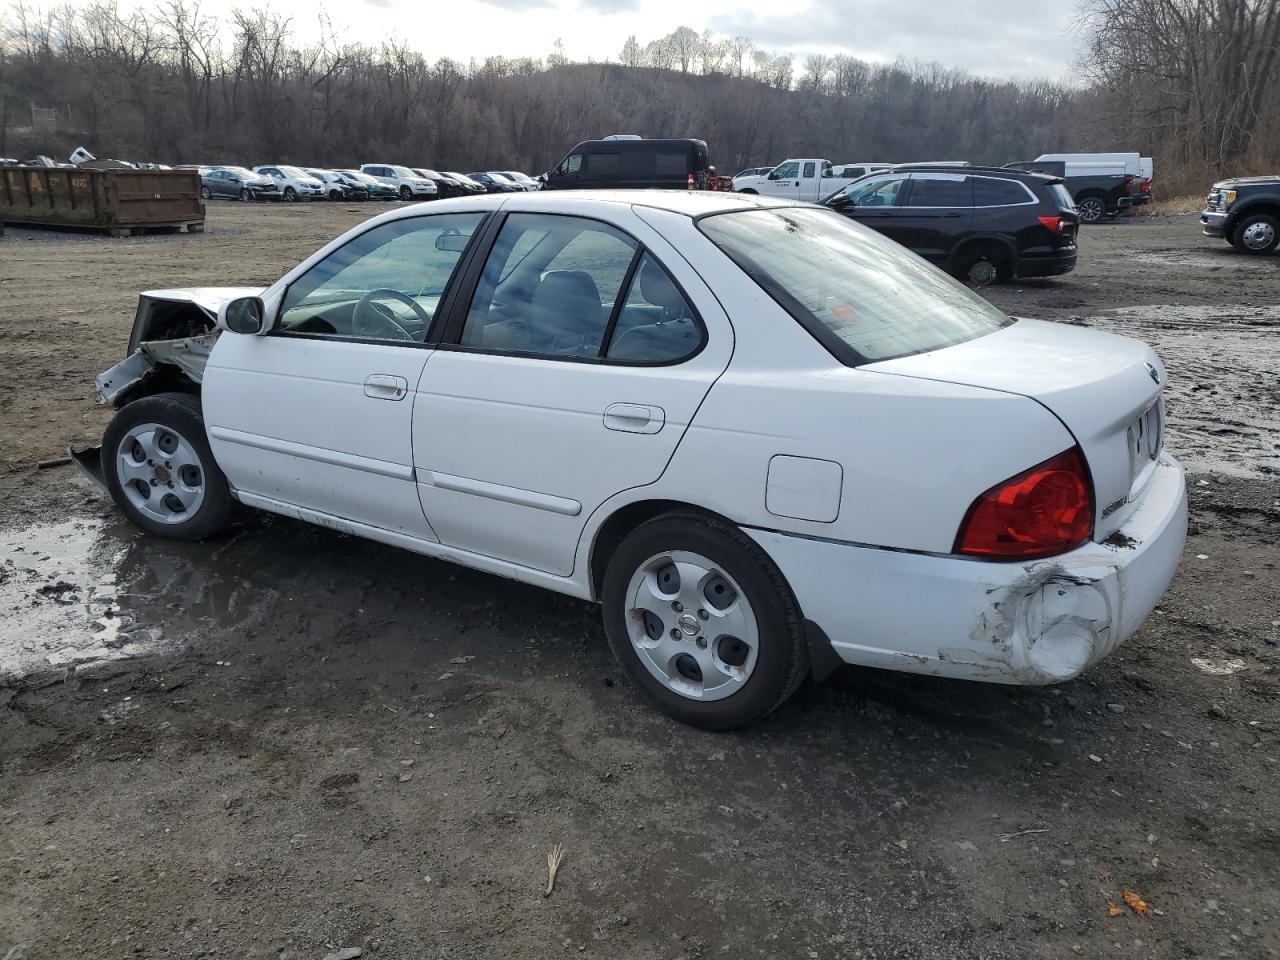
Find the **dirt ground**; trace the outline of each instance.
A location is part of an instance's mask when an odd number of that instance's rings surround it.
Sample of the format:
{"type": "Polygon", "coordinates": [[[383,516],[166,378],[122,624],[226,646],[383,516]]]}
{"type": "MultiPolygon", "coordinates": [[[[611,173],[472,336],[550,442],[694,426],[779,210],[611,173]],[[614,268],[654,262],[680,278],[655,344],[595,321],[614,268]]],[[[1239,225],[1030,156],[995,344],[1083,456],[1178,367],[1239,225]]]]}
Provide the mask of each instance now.
{"type": "Polygon", "coordinates": [[[182,546],[143,537],[69,467],[37,468],[72,444],[97,443],[108,413],[93,403],[93,375],[122,357],[139,289],[268,282],[338,232],[381,209],[372,205],[212,206],[206,234],[122,239],[16,230],[0,240],[0,955],[23,943],[27,960],[226,957],[319,960],[347,946],[375,958],[857,958],[1280,957],[1280,258],[1247,258],[1201,236],[1193,216],[1135,219],[1085,230],[1079,269],[1062,279],[995,288],[989,296],[1006,311],[1126,332],[1154,343],[1169,367],[1169,446],[1190,468],[1192,526],[1181,570],[1166,600],[1132,642],[1077,682],[1026,690],[851,669],[801,693],[773,718],[745,732],[714,736],[674,725],[640,701],[613,665],[593,606],[296,522],[244,513],[226,538],[182,546]],[[558,842],[568,851],[553,893],[544,897],[547,849],[558,842]],[[1145,915],[1125,904],[1126,889],[1147,903],[1145,915]]]}

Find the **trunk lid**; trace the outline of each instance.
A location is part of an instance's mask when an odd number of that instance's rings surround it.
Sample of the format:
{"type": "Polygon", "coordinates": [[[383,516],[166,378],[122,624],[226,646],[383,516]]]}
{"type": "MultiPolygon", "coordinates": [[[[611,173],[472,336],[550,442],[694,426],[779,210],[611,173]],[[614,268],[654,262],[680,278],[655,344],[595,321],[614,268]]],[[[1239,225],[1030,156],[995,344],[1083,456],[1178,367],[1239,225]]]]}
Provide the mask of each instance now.
{"type": "Polygon", "coordinates": [[[934,351],[867,365],[861,370],[980,387],[1033,398],[1058,417],[1075,437],[1091,470],[1095,500],[1095,539],[1102,540],[1117,531],[1141,499],[1162,446],[1163,424],[1161,390],[1165,380],[1165,369],[1150,347],[1133,339],[1052,322],[1023,319],[993,334],[934,351]]]}

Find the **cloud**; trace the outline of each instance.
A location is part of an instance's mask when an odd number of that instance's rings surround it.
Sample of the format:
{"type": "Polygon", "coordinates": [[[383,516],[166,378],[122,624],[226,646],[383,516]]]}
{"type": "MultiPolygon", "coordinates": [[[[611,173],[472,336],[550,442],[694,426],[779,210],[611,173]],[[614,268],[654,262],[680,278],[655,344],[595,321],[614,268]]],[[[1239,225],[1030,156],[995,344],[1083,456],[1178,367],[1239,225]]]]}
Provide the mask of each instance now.
{"type": "Polygon", "coordinates": [[[638,11],[640,7],[639,0],[578,0],[578,8],[589,13],[608,15],[638,11]]]}
{"type": "Polygon", "coordinates": [[[501,9],[516,12],[522,12],[530,9],[554,7],[561,5],[556,0],[476,0],[476,2],[501,9]]]}
{"type": "Polygon", "coordinates": [[[971,0],[962,4],[940,4],[933,0],[863,0],[855,6],[818,4],[784,13],[737,11],[714,14],[710,26],[717,34],[750,36],[760,47],[803,55],[810,52],[844,52],[871,61],[890,62],[904,56],[907,60],[934,61],[982,75],[1030,77],[1060,77],[1068,73],[1074,18],[1071,8],[1057,0],[1026,0],[1012,5],[1000,0],[971,0]]]}

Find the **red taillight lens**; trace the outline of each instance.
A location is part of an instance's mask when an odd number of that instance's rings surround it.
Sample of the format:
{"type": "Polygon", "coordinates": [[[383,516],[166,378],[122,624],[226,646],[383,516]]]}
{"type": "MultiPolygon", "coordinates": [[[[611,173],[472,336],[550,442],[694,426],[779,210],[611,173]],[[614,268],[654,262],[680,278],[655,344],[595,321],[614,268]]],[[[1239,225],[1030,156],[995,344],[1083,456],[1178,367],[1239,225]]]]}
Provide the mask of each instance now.
{"type": "Polygon", "coordinates": [[[695,177],[691,172],[687,178],[687,189],[691,190],[696,189],[696,182],[695,177]]]}
{"type": "Polygon", "coordinates": [[[1063,219],[1061,216],[1040,216],[1036,218],[1043,226],[1055,234],[1061,234],[1063,219]]]}
{"type": "Polygon", "coordinates": [[[1133,175],[1125,175],[1125,186],[1126,190],[1131,190],[1133,185],[1134,177],[1133,175]]]}
{"type": "Polygon", "coordinates": [[[983,493],[970,508],[956,539],[955,552],[992,559],[1030,559],[1055,555],[1078,547],[1091,537],[1093,525],[1093,499],[1086,463],[1077,446],[983,493]]]}
{"type": "Polygon", "coordinates": [[[1151,191],[1151,180],[1143,180],[1140,184],[1140,192],[1149,194],[1151,191]]]}

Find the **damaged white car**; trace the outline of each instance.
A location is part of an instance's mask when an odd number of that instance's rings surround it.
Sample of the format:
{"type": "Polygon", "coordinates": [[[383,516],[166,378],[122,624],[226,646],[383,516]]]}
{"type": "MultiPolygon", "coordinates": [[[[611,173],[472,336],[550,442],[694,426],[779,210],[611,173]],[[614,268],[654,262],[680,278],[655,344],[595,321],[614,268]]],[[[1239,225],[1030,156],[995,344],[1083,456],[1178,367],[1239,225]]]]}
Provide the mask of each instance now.
{"type": "Polygon", "coordinates": [[[336,239],[267,289],[164,291],[143,295],[127,359],[98,378],[100,396],[118,407],[100,450],[77,455],[135,523],[158,536],[208,538],[225,525],[234,501],[602,603],[607,639],[633,682],[674,718],[718,730],[752,722],[779,706],[809,674],[820,678],[843,663],[1013,684],[1055,683],[1076,676],[1134,634],[1175,575],[1187,530],[1183,470],[1162,448],[1162,366],[1149,347],[1130,339],[1034,320],[1014,320],[903,248],[829,211],[781,200],[692,192],[491,195],[416,206],[374,218],[336,239]]]}

